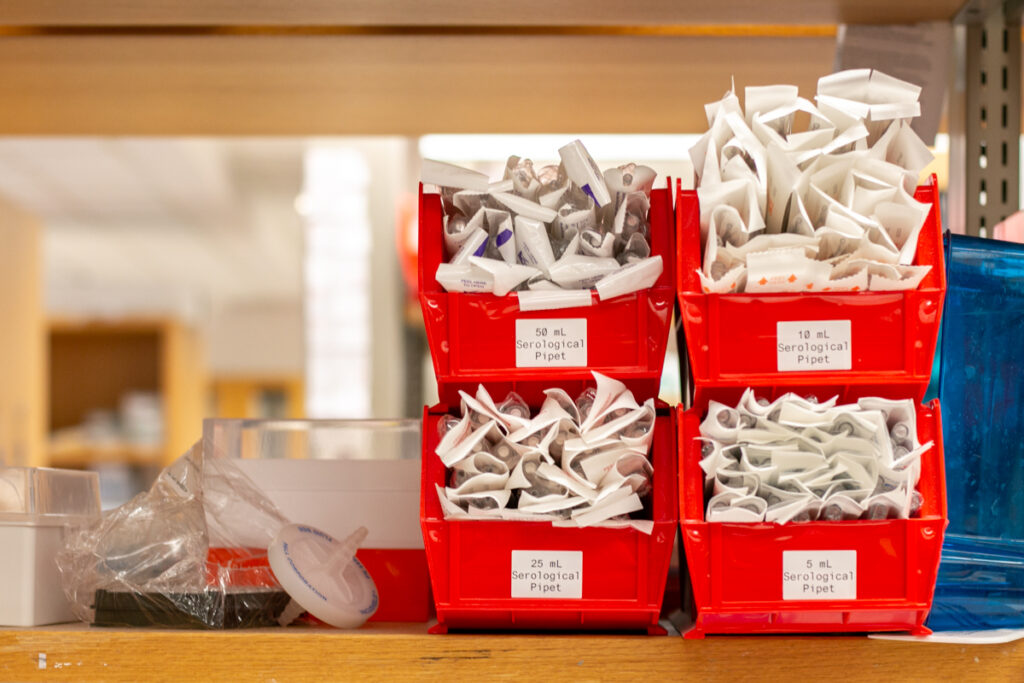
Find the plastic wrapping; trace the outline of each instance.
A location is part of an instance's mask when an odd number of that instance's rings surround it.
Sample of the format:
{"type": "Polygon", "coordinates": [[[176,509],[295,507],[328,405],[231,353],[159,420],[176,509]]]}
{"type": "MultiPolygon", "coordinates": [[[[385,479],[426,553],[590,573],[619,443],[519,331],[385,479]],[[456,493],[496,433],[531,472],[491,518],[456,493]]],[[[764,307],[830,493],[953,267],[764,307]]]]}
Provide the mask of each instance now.
{"type": "Polygon", "coordinates": [[[152,487],[93,523],[70,532],[65,545],[57,557],[63,588],[77,618],[100,626],[155,626],[215,629],[275,625],[290,600],[276,580],[267,563],[267,549],[282,527],[290,523],[229,458],[212,457],[199,441],[187,453],[161,472],[152,487]]]}

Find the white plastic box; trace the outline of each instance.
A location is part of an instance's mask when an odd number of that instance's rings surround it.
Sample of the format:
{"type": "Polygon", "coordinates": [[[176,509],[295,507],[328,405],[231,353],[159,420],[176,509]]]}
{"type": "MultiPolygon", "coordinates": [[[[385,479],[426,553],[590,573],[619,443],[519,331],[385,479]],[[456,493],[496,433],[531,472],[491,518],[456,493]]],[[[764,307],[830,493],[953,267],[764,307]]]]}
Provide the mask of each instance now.
{"type": "Polygon", "coordinates": [[[215,456],[238,458],[236,465],[256,484],[289,520],[319,528],[337,538],[344,538],[361,525],[369,531],[357,555],[375,581],[381,600],[373,621],[427,621],[430,612],[429,579],[419,522],[420,460],[420,422],[416,420],[266,420],[210,419],[204,421],[204,451],[215,456]]]}
{"type": "Polygon", "coordinates": [[[86,522],[100,515],[99,476],[92,472],[37,468],[0,467],[0,626],[33,626],[72,621],[74,617],[63,591],[55,558],[63,544],[66,525],[86,522]]]}

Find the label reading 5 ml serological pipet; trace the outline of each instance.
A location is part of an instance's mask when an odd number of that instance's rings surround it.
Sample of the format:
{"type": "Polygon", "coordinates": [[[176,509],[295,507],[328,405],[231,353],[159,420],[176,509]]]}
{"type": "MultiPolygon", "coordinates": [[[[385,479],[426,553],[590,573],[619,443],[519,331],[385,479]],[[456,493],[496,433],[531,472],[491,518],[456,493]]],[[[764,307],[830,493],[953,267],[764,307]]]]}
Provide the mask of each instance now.
{"type": "Polygon", "coordinates": [[[857,587],[856,581],[857,565],[856,551],[783,551],[783,600],[839,600],[856,599],[857,587]]]}
{"type": "Polygon", "coordinates": [[[833,320],[829,321],[777,321],[777,371],[851,370],[852,366],[851,337],[851,320],[833,320]]]}
{"type": "Polygon", "coordinates": [[[516,367],[587,367],[587,319],[516,319],[516,367]]]}
{"type": "Polygon", "coordinates": [[[540,551],[512,550],[511,555],[511,598],[533,598],[578,599],[582,598],[582,573],[583,555],[582,551],[540,551]]]}

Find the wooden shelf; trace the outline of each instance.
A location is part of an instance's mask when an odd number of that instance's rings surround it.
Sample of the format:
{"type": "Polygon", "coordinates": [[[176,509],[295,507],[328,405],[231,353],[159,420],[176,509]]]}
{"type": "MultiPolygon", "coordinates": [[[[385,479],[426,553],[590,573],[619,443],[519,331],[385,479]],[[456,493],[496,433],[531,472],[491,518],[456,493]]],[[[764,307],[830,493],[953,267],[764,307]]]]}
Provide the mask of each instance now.
{"type": "Polygon", "coordinates": [[[163,462],[165,451],[164,446],[146,446],[128,443],[98,443],[58,441],[51,442],[48,452],[48,465],[52,467],[79,468],[105,463],[121,463],[139,465],[159,465],[163,462]]]}
{"type": "Polygon", "coordinates": [[[100,629],[77,624],[29,629],[0,629],[0,679],[24,681],[289,680],[489,680],[504,678],[549,682],[561,680],[681,680],[692,676],[699,680],[919,680],[1019,680],[1024,667],[1024,641],[995,645],[968,646],[870,640],[865,637],[719,637],[693,642],[676,636],[656,637],[620,635],[427,635],[425,624],[370,624],[354,632],[306,628],[268,629],[221,632],[100,629]],[[46,669],[39,669],[40,655],[45,655],[46,669]]]}
{"type": "Polygon", "coordinates": [[[850,22],[895,23],[951,19],[965,0],[906,0],[898,3],[881,0],[787,0],[783,2],[760,2],[756,0],[694,0],[684,3],[667,3],[655,0],[624,3],[607,0],[569,0],[555,4],[541,0],[517,0],[507,3],[465,3],[454,0],[426,3],[410,0],[376,3],[354,1],[296,0],[285,3],[261,2],[234,5],[204,0],[155,1],[144,3],[113,3],[102,0],[79,0],[74,3],[41,3],[31,0],[14,0],[5,4],[3,23],[9,26],[177,26],[212,25],[293,26],[298,25],[395,26],[566,25],[625,25],[733,23],[800,24],[850,22]]]}

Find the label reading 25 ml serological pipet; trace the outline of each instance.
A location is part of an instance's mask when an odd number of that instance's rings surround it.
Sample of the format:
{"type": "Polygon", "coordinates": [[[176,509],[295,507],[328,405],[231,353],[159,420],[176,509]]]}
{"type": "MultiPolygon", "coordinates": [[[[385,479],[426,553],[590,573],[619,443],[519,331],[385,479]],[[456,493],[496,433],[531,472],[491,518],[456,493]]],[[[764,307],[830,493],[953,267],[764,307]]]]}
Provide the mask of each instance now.
{"type": "Polygon", "coordinates": [[[577,599],[582,598],[582,573],[583,555],[582,551],[538,551],[512,550],[511,555],[511,598],[532,598],[577,599]]]}
{"type": "Polygon", "coordinates": [[[587,367],[587,319],[516,319],[516,367],[587,367]]]}
{"type": "Polygon", "coordinates": [[[832,320],[828,321],[777,321],[777,371],[851,370],[852,366],[851,333],[851,320],[832,320]]]}

